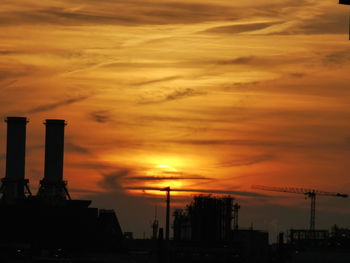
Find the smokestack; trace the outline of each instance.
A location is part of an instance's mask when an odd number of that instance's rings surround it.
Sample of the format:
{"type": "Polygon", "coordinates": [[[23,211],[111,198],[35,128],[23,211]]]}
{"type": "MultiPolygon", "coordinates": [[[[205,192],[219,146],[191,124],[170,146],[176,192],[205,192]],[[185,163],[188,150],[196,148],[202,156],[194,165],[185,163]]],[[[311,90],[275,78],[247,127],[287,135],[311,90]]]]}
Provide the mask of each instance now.
{"type": "Polygon", "coordinates": [[[63,179],[63,172],[64,150],[64,127],[66,126],[66,122],[64,120],[52,119],[47,119],[45,123],[46,127],[45,146],[45,160],[44,175],[44,179],[40,181],[41,186],[39,190],[39,195],[44,196],[49,200],[54,201],[66,199],[66,195],[70,199],[69,195],[66,188],[66,183],[63,179]]]}
{"type": "Polygon", "coordinates": [[[15,203],[17,200],[25,198],[25,188],[30,192],[28,186],[28,180],[24,179],[25,173],[25,155],[26,133],[26,125],[28,122],[26,117],[9,117],[4,121],[7,122],[7,142],[6,165],[6,173],[5,178],[2,179],[2,185],[0,190],[3,195],[1,199],[3,202],[10,203],[15,203]]]}
{"type": "Polygon", "coordinates": [[[45,148],[45,170],[44,168],[45,180],[52,182],[63,182],[63,170],[64,148],[64,128],[66,124],[64,120],[60,120],[48,119],[45,123],[46,127],[45,148]]]}

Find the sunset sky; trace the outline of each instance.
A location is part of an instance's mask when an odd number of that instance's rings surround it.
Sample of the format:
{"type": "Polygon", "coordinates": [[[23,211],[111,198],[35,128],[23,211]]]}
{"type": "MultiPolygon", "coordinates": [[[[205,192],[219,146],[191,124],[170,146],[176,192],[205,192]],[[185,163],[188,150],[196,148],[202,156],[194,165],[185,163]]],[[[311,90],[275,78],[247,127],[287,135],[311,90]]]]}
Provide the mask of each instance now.
{"type": "MultiPolygon", "coordinates": [[[[241,205],[240,226],[270,230],[272,234],[293,227],[308,228],[310,203],[301,195],[266,192],[251,189],[251,184],[303,187],[350,194],[350,77],[349,6],[339,5],[337,0],[247,0],[243,1],[229,0],[45,0],[0,0],[0,109],[2,119],[8,116],[27,116],[30,121],[27,126],[27,155],[26,172],[32,191],[36,193],[39,181],[43,177],[44,119],[66,119],[65,178],[73,198],[93,199],[93,206],[116,209],[123,231],[133,231],[137,235],[150,235],[155,205],[162,225],[164,192],[127,190],[131,187],[167,187],[187,189],[236,191],[234,196],[241,205]]],[[[350,228],[350,200],[330,197],[319,197],[317,201],[316,228],[328,228],[334,223],[350,228]]],[[[5,170],[6,123],[0,125],[1,178],[5,170]]],[[[174,206],[181,207],[191,200],[192,193],[174,193],[174,206]]]]}

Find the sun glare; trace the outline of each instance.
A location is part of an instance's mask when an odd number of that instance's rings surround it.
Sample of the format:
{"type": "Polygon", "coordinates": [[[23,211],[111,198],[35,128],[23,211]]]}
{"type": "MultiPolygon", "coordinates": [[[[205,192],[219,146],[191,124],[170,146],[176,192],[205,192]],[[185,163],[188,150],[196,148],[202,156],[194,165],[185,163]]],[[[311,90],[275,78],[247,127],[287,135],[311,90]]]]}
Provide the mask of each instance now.
{"type": "Polygon", "coordinates": [[[160,168],[169,168],[170,166],[166,164],[161,164],[157,166],[160,168]]]}
{"type": "MultiPolygon", "coordinates": [[[[145,181],[144,184],[145,188],[149,187],[152,188],[164,188],[169,187],[173,189],[178,189],[183,187],[185,182],[181,179],[182,173],[182,172],[177,169],[173,166],[169,164],[163,163],[156,165],[149,169],[146,173],[150,178],[154,178],[154,180],[149,181],[145,181]]],[[[150,194],[160,195],[164,195],[164,192],[155,190],[145,190],[145,193],[150,194]]],[[[176,195],[176,192],[173,193],[176,195]]]]}
{"type": "MultiPolygon", "coordinates": [[[[193,170],[193,167],[197,165],[196,158],[189,156],[185,157],[179,156],[162,156],[156,155],[152,156],[142,156],[138,155],[133,157],[135,162],[139,164],[142,168],[137,171],[138,177],[144,177],[144,179],[136,181],[137,180],[126,181],[126,187],[132,187],[145,188],[142,190],[128,190],[135,194],[165,195],[164,192],[157,190],[147,190],[147,188],[158,188],[160,189],[168,187],[175,189],[181,189],[190,187],[191,181],[186,174],[190,174],[193,170]]],[[[116,155],[109,155],[104,158],[111,162],[115,161],[116,155]]],[[[172,195],[180,195],[182,192],[173,192],[172,195]]]]}

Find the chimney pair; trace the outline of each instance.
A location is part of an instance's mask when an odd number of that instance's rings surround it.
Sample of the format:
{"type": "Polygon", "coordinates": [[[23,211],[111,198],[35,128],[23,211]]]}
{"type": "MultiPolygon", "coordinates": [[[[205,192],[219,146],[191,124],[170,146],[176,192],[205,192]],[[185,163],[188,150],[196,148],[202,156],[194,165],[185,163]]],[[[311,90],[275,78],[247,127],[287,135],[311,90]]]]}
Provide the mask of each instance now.
{"type": "MultiPolygon", "coordinates": [[[[26,133],[26,125],[28,121],[26,117],[9,117],[5,120],[7,123],[7,142],[6,165],[6,172],[5,176],[2,180],[0,191],[2,194],[1,202],[8,204],[14,204],[21,200],[25,199],[31,195],[28,185],[29,180],[25,178],[25,155],[26,133]]],[[[45,159],[44,178],[40,182],[40,186],[38,196],[50,201],[59,200],[65,200],[70,197],[66,188],[66,183],[63,179],[63,166],[64,144],[64,128],[66,124],[65,120],[49,119],[44,123],[46,125],[45,146],[45,159]]]]}

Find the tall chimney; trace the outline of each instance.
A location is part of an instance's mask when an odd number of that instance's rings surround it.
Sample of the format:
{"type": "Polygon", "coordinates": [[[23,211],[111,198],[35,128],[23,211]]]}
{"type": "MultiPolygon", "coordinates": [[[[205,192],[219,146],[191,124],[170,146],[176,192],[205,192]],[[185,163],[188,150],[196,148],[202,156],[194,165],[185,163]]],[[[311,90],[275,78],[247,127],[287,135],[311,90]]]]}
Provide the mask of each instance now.
{"type": "Polygon", "coordinates": [[[46,180],[52,182],[61,182],[63,179],[63,170],[64,148],[64,128],[66,124],[64,120],[60,120],[48,119],[45,123],[46,127],[45,146],[45,168],[44,172],[46,180]]]}
{"type": "Polygon", "coordinates": [[[70,198],[66,188],[66,183],[63,179],[63,172],[64,150],[64,128],[66,124],[65,120],[51,119],[47,119],[45,123],[46,127],[45,144],[45,160],[44,175],[44,179],[40,181],[41,185],[39,191],[39,196],[45,197],[47,201],[51,202],[55,202],[59,200],[65,200],[67,195],[70,200],[70,198]]]}
{"type": "Polygon", "coordinates": [[[6,165],[6,173],[5,178],[2,179],[2,185],[0,191],[3,194],[1,200],[6,203],[14,203],[18,200],[25,198],[25,188],[30,192],[28,186],[28,180],[25,179],[25,155],[26,133],[26,125],[28,121],[26,117],[9,117],[4,121],[7,122],[7,142],[6,165]]]}

